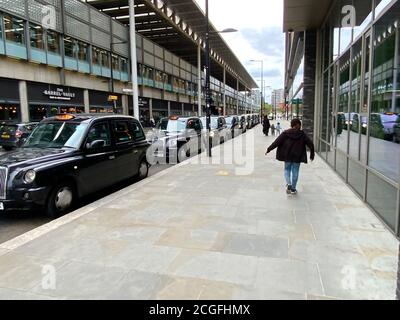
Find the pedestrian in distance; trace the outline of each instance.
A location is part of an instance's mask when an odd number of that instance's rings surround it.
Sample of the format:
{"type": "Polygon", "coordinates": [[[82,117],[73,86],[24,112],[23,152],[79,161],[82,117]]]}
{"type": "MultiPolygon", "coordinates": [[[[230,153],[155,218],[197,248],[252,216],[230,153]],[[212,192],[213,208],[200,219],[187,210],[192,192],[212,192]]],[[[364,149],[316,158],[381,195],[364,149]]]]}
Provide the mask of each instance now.
{"type": "Polygon", "coordinates": [[[278,121],[276,128],[275,129],[278,136],[282,133],[281,132],[282,128],[280,123],[278,121]]]}
{"type": "Polygon", "coordinates": [[[277,160],[285,163],[284,168],[284,173],[287,185],[286,190],[287,194],[297,194],[297,186],[301,163],[308,163],[307,158],[307,147],[311,150],[310,159],[312,162],[315,157],[315,150],[313,142],[311,140],[301,128],[303,123],[298,119],[291,120],[291,129],[284,131],[268,149],[267,148],[266,155],[267,155],[272,151],[277,148],[277,160]]]}
{"type": "Polygon", "coordinates": [[[263,123],[263,133],[267,136],[269,135],[269,131],[271,126],[269,121],[268,116],[264,116],[263,123]]]}
{"type": "Polygon", "coordinates": [[[275,136],[276,132],[275,134],[275,125],[273,124],[271,124],[271,135],[274,136],[275,136]]]}

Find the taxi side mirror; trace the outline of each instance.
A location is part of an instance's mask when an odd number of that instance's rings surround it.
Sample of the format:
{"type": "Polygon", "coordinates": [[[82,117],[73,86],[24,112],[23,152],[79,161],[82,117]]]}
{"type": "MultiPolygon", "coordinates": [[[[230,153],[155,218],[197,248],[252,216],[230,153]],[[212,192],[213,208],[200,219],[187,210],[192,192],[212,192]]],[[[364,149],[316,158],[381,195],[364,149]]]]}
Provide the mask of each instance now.
{"type": "Polygon", "coordinates": [[[92,149],[96,149],[104,147],[106,143],[105,140],[96,140],[92,142],[87,144],[87,149],[92,150],[92,149]]]}

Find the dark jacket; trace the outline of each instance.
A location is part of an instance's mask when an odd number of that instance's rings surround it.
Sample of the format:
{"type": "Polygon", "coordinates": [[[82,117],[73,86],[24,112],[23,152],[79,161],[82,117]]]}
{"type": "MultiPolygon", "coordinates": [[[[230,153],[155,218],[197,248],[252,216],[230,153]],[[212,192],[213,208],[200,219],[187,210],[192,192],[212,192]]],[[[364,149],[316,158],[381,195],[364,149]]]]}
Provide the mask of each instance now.
{"type": "Polygon", "coordinates": [[[268,118],[266,116],[263,120],[263,126],[264,128],[268,128],[268,130],[271,126],[270,127],[270,122],[268,118]]]}
{"type": "Polygon", "coordinates": [[[308,146],[311,151],[310,159],[314,161],[315,154],[314,145],[310,138],[302,130],[290,129],[281,134],[276,140],[268,149],[268,153],[277,148],[277,160],[286,162],[303,163],[307,163],[307,157],[306,146],[308,146]]]}

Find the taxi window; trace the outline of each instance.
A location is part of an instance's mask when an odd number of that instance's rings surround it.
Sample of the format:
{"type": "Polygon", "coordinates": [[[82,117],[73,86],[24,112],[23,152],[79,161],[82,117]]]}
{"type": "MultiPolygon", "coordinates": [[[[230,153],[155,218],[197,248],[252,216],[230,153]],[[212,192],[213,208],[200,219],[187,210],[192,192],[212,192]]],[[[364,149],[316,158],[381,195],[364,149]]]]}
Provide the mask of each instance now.
{"type": "Polygon", "coordinates": [[[132,130],[134,134],[134,138],[136,141],[143,140],[145,139],[145,135],[141,127],[139,124],[133,121],[131,123],[132,130]]]}
{"type": "Polygon", "coordinates": [[[104,147],[105,146],[110,146],[111,144],[110,134],[108,126],[106,123],[100,123],[102,124],[97,124],[92,127],[88,133],[87,144],[89,144],[97,140],[101,140],[105,141],[104,147]]]}
{"type": "Polygon", "coordinates": [[[133,128],[129,125],[129,121],[115,121],[114,124],[114,132],[117,144],[118,143],[124,143],[133,142],[135,138],[135,135],[133,131],[133,128]]]}

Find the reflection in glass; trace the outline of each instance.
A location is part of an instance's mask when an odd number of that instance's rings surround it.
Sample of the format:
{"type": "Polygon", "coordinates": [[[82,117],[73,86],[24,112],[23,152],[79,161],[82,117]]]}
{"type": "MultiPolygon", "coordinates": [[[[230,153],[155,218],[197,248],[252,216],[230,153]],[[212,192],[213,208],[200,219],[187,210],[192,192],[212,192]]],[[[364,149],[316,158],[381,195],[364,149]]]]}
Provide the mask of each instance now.
{"type": "Polygon", "coordinates": [[[365,193],[365,180],[366,170],[361,166],[357,163],[351,160],[349,160],[348,180],[350,185],[355,189],[360,196],[363,196],[365,193]]]}
{"type": "Polygon", "coordinates": [[[44,40],[44,31],[42,27],[37,25],[30,24],[29,29],[30,42],[30,46],[33,48],[44,50],[45,49],[44,40]]]}
{"type": "Polygon", "coordinates": [[[5,15],[4,18],[4,26],[6,38],[6,40],[20,44],[25,44],[25,40],[24,31],[25,30],[24,21],[7,15],[5,15]]]}
{"type": "Polygon", "coordinates": [[[340,58],[339,95],[338,108],[336,129],[337,133],[337,148],[347,153],[348,139],[348,129],[349,127],[348,114],[350,91],[350,51],[340,58]]]}
{"type": "MultiPolygon", "coordinates": [[[[380,19],[376,25],[375,34],[375,40],[373,44],[374,55],[373,64],[373,76],[372,99],[370,123],[370,142],[369,165],[389,178],[397,182],[400,181],[400,145],[395,141],[399,141],[397,136],[399,132],[400,94],[398,90],[399,86],[399,45],[400,47],[398,23],[395,21],[396,17],[390,13],[392,9],[380,19]]],[[[394,10],[400,11],[400,4],[396,3],[393,7],[394,10]]]]}
{"type": "Polygon", "coordinates": [[[398,213],[396,208],[397,198],[397,189],[372,173],[370,171],[368,174],[368,184],[367,201],[378,213],[382,218],[389,226],[393,231],[396,227],[396,217],[398,213]]]}
{"type": "Polygon", "coordinates": [[[60,35],[56,32],[51,30],[47,30],[47,47],[49,52],[51,52],[59,54],[60,52],[60,35]]]}

